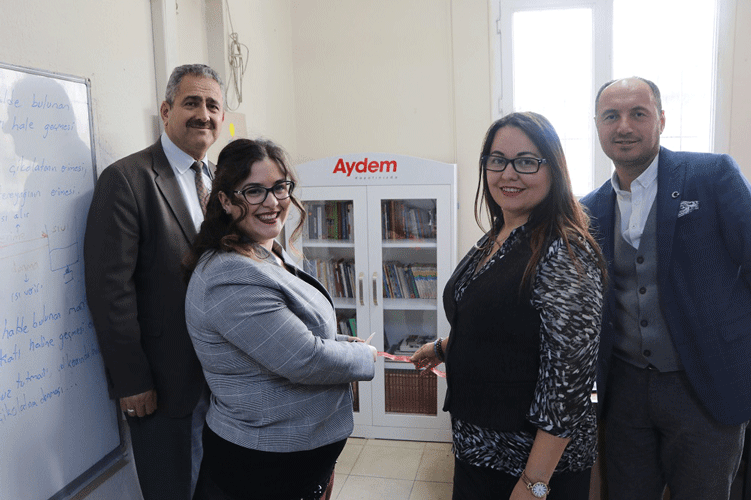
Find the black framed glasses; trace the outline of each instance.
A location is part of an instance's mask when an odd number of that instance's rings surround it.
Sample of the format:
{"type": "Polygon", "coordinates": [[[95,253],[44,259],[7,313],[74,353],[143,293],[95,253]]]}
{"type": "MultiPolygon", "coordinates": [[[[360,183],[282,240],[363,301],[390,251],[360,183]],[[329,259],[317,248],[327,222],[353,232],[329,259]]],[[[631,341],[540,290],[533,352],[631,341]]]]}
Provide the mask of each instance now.
{"type": "Polygon", "coordinates": [[[510,159],[497,155],[485,155],[481,157],[482,166],[486,171],[499,173],[505,170],[509,163],[511,163],[515,171],[520,174],[533,174],[539,171],[541,164],[546,164],[547,160],[529,156],[518,157],[510,159]]]}
{"type": "Polygon", "coordinates": [[[254,185],[241,190],[232,191],[234,194],[241,195],[245,198],[246,202],[251,205],[257,205],[261,204],[266,200],[269,193],[272,193],[277,200],[281,201],[290,197],[295,185],[294,181],[288,180],[280,181],[269,188],[259,185],[254,185]]]}

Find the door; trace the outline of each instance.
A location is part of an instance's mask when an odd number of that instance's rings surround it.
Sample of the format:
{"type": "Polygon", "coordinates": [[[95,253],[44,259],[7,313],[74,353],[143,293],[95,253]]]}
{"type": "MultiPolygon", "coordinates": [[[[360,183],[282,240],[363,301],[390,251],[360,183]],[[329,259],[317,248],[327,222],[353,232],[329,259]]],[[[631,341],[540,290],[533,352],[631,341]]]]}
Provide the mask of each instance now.
{"type": "MultiPolygon", "coordinates": [[[[421,345],[447,335],[449,329],[440,298],[450,272],[450,187],[443,185],[422,185],[418,186],[368,186],[368,227],[370,268],[368,272],[372,331],[376,332],[374,343],[378,350],[397,356],[409,356],[421,345]]],[[[433,374],[417,371],[412,364],[380,357],[372,385],[373,425],[388,427],[391,438],[439,440],[438,429],[448,430],[448,415],[441,410],[446,388],[444,379],[433,374]]]]}

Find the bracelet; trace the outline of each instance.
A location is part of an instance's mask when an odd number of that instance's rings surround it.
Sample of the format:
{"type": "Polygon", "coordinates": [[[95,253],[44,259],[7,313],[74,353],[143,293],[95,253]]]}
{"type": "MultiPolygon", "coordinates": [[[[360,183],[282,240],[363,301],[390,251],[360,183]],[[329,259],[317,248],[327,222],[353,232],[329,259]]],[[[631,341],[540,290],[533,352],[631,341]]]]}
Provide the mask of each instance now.
{"type": "Polygon", "coordinates": [[[439,361],[444,362],[445,360],[445,354],[443,350],[442,344],[443,338],[438,338],[434,343],[434,352],[436,357],[439,361]]]}

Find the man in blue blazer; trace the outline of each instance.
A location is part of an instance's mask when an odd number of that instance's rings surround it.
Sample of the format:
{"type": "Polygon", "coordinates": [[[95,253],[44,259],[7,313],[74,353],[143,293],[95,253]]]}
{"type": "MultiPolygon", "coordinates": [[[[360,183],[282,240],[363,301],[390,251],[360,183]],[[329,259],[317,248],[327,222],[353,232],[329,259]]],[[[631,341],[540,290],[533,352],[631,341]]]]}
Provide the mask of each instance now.
{"type": "Polygon", "coordinates": [[[581,200],[591,214],[593,231],[609,264],[609,282],[602,327],[598,376],[599,411],[605,424],[606,472],[610,500],[659,500],[667,484],[674,499],[727,499],[740,462],[745,429],[751,416],[751,186],[728,155],[676,152],[660,147],[660,136],[666,122],[657,85],[639,77],[606,83],[597,94],[595,119],[601,146],[616,168],[612,179],[581,200]]]}

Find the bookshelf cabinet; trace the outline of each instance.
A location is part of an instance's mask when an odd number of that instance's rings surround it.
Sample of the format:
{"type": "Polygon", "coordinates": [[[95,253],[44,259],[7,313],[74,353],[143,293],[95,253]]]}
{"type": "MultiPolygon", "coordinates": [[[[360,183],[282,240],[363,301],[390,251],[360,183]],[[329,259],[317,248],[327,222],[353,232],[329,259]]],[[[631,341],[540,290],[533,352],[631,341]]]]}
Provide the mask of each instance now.
{"type": "MultiPolygon", "coordinates": [[[[366,339],[375,331],[372,343],[379,351],[408,356],[424,343],[449,334],[449,326],[444,314],[441,297],[443,289],[456,263],[456,165],[407,156],[370,153],[327,158],[296,165],[300,186],[296,193],[305,206],[307,218],[301,239],[285,242],[290,253],[306,271],[318,278],[330,292],[335,304],[340,332],[366,339]]],[[[441,410],[446,389],[445,380],[431,373],[422,375],[411,364],[378,357],[374,381],[353,384],[356,437],[440,441],[451,440],[449,416],[441,410]]],[[[299,220],[299,214],[292,210],[286,227],[288,239],[299,220]]]]}

